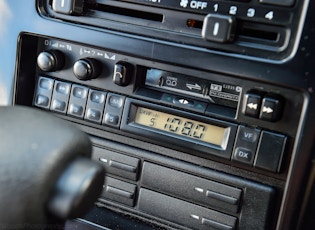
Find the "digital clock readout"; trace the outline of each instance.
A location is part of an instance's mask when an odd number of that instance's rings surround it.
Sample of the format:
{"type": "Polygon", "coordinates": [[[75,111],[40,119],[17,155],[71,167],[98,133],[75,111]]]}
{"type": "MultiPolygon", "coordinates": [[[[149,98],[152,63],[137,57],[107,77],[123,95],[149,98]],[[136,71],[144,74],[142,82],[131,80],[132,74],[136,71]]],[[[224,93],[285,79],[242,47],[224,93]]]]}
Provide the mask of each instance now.
{"type": "Polygon", "coordinates": [[[141,125],[154,129],[160,130],[166,132],[196,140],[219,146],[225,150],[229,134],[230,128],[228,127],[225,128],[188,119],[182,117],[176,116],[162,112],[141,107],[138,107],[134,119],[134,123],[141,125]]]}

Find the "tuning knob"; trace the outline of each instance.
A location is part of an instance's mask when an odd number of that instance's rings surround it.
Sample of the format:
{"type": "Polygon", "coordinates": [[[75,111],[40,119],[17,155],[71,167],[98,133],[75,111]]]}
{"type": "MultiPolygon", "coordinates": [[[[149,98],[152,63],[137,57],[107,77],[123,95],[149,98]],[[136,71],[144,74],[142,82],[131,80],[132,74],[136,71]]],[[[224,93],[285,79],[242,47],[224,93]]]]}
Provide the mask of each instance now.
{"type": "Polygon", "coordinates": [[[73,67],[73,72],[76,77],[80,80],[88,80],[97,78],[100,75],[101,71],[101,65],[97,60],[90,58],[85,58],[77,61],[75,63],[73,67]]]}
{"type": "Polygon", "coordinates": [[[63,68],[65,62],[65,58],[63,53],[57,50],[51,50],[47,51],[44,51],[39,54],[37,58],[37,64],[40,69],[45,72],[50,72],[59,70],[63,68]]]}

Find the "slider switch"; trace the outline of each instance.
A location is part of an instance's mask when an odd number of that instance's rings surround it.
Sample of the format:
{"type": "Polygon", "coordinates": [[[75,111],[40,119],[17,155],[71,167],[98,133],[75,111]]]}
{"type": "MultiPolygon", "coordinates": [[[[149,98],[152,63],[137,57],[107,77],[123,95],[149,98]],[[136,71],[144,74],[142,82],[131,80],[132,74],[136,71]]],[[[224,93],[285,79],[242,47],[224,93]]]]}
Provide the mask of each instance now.
{"type": "Polygon", "coordinates": [[[205,17],[202,30],[202,35],[203,39],[210,41],[222,43],[228,42],[233,40],[234,37],[235,27],[236,22],[234,17],[233,16],[229,16],[216,14],[209,14],[205,17]]]}

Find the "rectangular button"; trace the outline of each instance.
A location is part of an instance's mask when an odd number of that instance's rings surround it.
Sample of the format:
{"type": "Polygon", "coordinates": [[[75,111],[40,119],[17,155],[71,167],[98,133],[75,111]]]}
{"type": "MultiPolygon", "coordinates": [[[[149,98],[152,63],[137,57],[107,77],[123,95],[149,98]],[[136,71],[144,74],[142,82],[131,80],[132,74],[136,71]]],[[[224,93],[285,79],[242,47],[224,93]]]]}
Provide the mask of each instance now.
{"type": "Polygon", "coordinates": [[[104,166],[107,173],[110,174],[116,175],[124,178],[136,181],[139,173],[139,170],[140,160],[137,158],[132,157],[122,154],[106,149],[99,148],[94,146],[93,151],[92,158],[97,161],[101,162],[104,166]]]}
{"type": "Polygon", "coordinates": [[[260,134],[261,130],[257,129],[240,125],[238,129],[236,141],[235,146],[233,151],[232,160],[251,165],[253,164],[254,159],[257,147],[260,134]]]}
{"type": "Polygon", "coordinates": [[[132,184],[119,180],[110,177],[106,177],[105,179],[105,183],[103,192],[101,196],[103,198],[109,199],[129,206],[134,206],[134,203],[136,191],[136,185],[132,184]]]}
{"type": "Polygon", "coordinates": [[[88,88],[86,87],[74,84],[72,86],[69,103],[67,114],[71,116],[77,117],[82,119],[84,115],[85,108],[87,100],[88,92],[88,88]]]}
{"type": "Polygon", "coordinates": [[[219,209],[237,213],[242,194],[242,190],[234,187],[219,183],[214,181],[208,180],[175,170],[154,164],[145,162],[143,166],[142,175],[142,184],[151,189],[160,191],[164,193],[204,205],[215,207],[219,209]]]}
{"type": "Polygon", "coordinates": [[[123,109],[124,105],[125,97],[123,96],[111,93],[109,93],[107,97],[105,109],[103,117],[102,125],[103,124],[117,128],[119,128],[122,114],[123,109]]]}
{"type": "Polygon", "coordinates": [[[86,110],[84,118],[86,120],[100,124],[102,120],[102,115],[104,110],[106,97],[107,93],[106,92],[98,91],[90,89],[86,107],[86,110]]]}
{"type": "Polygon", "coordinates": [[[50,105],[50,110],[65,114],[67,110],[70,93],[71,87],[71,85],[72,84],[59,81],[55,81],[53,93],[52,98],[51,107],[50,105]]]}
{"type": "Polygon", "coordinates": [[[189,228],[205,230],[211,228],[219,229],[224,230],[232,230],[236,228],[237,218],[232,216],[228,215],[209,209],[196,205],[165,195],[149,190],[145,189],[141,189],[139,197],[138,206],[139,210],[157,217],[171,221],[189,228]]]}
{"type": "Polygon", "coordinates": [[[274,122],[280,119],[283,111],[283,103],[281,98],[276,96],[265,96],[263,99],[259,118],[263,120],[274,122]]]}
{"type": "Polygon", "coordinates": [[[286,136],[266,131],[263,131],[262,134],[259,144],[257,152],[257,155],[253,166],[259,168],[274,172],[278,172],[280,171],[281,161],[285,148],[286,140],[287,140],[286,136]]]}
{"type": "Polygon", "coordinates": [[[247,92],[245,95],[244,103],[243,104],[243,108],[242,112],[247,116],[256,117],[256,119],[259,115],[261,104],[261,102],[262,98],[260,94],[253,92],[247,92]]]}
{"type": "Polygon", "coordinates": [[[55,80],[44,77],[39,77],[37,84],[36,91],[35,89],[34,105],[45,109],[49,109],[51,101],[52,94],[53,92],[54,81],[55,80]]]}

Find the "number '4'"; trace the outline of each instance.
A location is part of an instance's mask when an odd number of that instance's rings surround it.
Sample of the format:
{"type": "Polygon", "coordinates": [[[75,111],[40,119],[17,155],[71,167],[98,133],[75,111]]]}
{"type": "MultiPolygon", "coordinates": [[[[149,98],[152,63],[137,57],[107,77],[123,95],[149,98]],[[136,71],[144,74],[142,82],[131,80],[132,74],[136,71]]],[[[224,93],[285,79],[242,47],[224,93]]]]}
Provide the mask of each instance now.
{"type": "Polygon", "coordinates": [[[265,16],[266,19],[272,20],[274,17],[274,13],[275,12],[272,11],[268,12],[265,16]]]}

